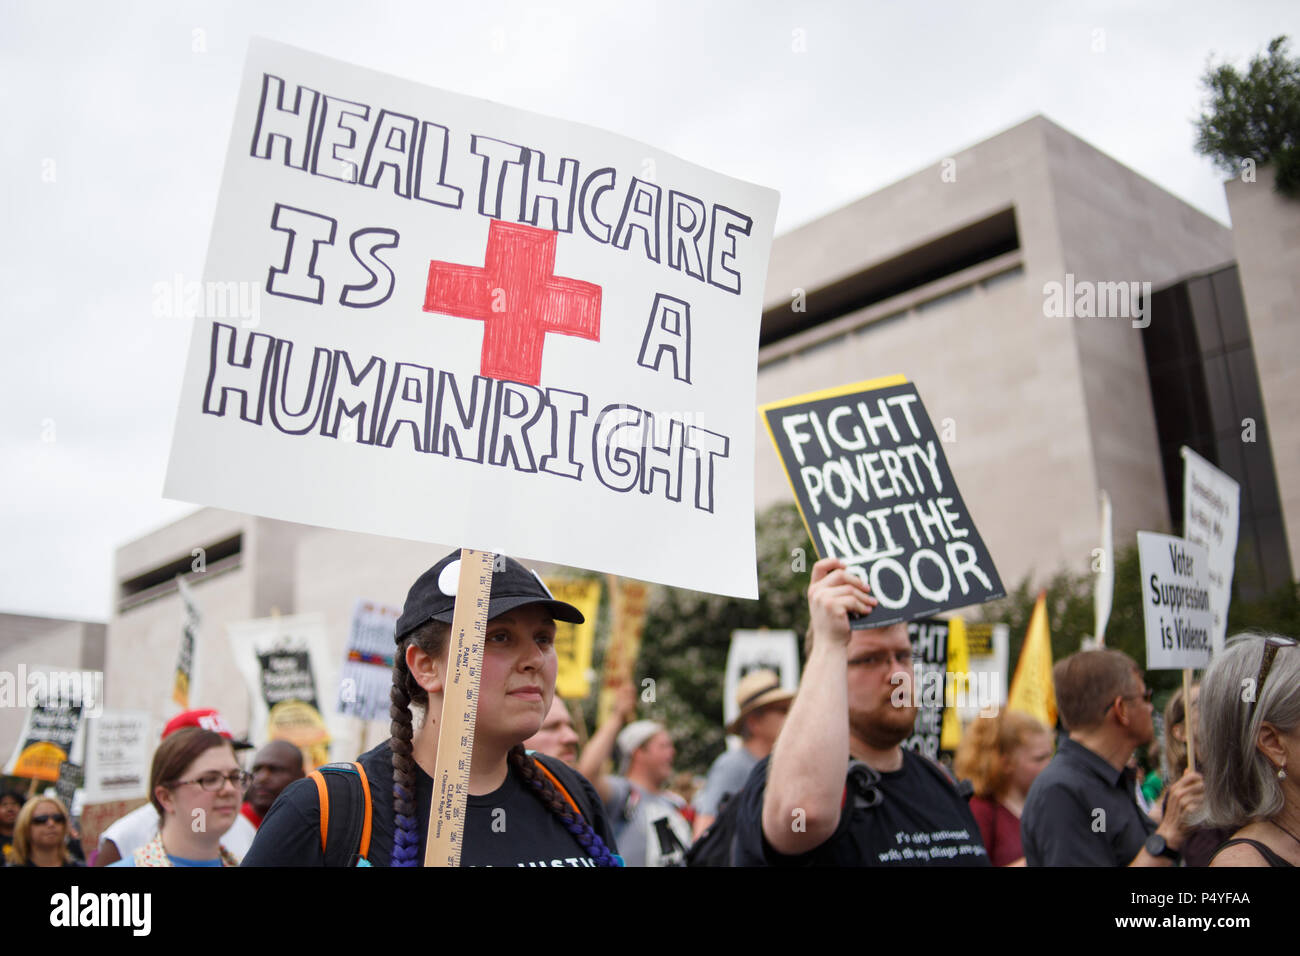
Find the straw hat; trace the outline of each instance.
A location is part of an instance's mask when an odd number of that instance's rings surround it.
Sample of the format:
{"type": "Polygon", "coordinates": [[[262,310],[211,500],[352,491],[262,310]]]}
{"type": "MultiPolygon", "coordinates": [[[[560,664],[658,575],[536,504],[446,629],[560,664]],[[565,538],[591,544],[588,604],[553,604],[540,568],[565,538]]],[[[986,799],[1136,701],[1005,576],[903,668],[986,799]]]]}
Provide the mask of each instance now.
{"type": "Polygon", "coordinates": [[[782,687],[780,677],[775,671],[768,669],[758,669],[748,673],[740,680],[736,692],[736,702],[739,714],[724,728],[728,734],[739,734],[745,717],[756,710],[772,704],[790,701],[795,696],[793,692],[782,687]]]}

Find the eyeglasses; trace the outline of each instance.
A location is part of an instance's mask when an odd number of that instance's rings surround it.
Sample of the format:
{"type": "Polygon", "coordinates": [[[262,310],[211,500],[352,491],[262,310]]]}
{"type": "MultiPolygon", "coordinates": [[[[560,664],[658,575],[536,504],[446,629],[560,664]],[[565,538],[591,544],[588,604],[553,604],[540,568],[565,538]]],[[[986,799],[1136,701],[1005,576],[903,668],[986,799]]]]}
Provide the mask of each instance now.
{"type": "Polygon", "coordinates": [[[224,784],[228,782],[236,789],[241,791],[247,788],[251,778],[247,772],[240,770],[225,774],[215,771],[208,772],[193,780],[176,781],[175,786],[190,784],[197,784],[206,791],[216,792],[221,790],[224,784]]]}
{"type": "Polygon", "coordinates": [[[1140,697],[1145,703],[1151,703],[1153,699],[1154,691],[1153,689],[1148,687],[1139,695],[1125,695],[1120,699],[1129,700],[1135,700],[1140,697]]]}
{"type": "Polygon", "coordinates": [[[1270,672],[1278,650],[1285,647],[1294,647],[1298,644],[1293,638],[1274,636],[1265,639],[1261,666],[1254,684],[1254,695],[1250,702],[1250,706],[1248,710],[1248,719],[1252,716],[1255,708],[1262,695],[1264,684],[1270,672]]]}
{"type": "Polygon", "coordinates": [[[33,824],[38,825],[43,825],[50,822],[61,825],[66,823],[66,817],[61,813],[56,813],[52,814],[46,814],[34,815],[31,819],[33,824]]]}

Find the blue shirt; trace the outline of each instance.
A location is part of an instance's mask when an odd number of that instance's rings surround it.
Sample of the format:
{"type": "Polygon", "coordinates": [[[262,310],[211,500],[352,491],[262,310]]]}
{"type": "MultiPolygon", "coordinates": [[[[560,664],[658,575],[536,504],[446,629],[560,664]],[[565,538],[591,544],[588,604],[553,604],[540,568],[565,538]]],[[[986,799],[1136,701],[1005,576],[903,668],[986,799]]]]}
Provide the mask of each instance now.
{"type": "MultiPolygon", "coordinates": [[[[209,860],[192,860],[175,856],[168,854],[168,859],[174,867],[220,867],[224,864],[220,858],[209,860]]],[[[118,860],[108,866],[112,867],[132,867],[136,866],[133,856],[128,858],[118,860]]]]}

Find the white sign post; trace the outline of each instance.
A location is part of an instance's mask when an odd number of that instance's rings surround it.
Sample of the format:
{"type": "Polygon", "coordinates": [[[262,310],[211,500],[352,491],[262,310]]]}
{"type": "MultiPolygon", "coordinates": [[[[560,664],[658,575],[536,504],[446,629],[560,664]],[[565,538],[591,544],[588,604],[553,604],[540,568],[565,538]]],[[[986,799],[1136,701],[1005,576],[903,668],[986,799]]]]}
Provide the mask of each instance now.
{"type": "Polygon", "coordinates": [[[435,89],[257,38],[246,60],[185,373],[165,488],[168,497],[327,527],[458,545],[746,598],[757,598],[753,520],[754,409],[759,325],[778,195],[610,133],[435,89]]]}
{"type": "Polygon", "coordinates": [[[1210,634],[1213,622],[1210,604],[1206,548],[1173,536],[1149,532],[1137,532],[1142,582],[1142,597],[1146,631],[1147,669],[1203,669],[1209,665],[1211,653],[1210,634]]]}
{"type": "Polygon", "coordinates": [[[1207,570],[1213,619],[1211,642],[1214,654],[1224,648],[1239,529],[1239,505],[1240,491],[1238,483],[1186,446],[1181,449],[1184,460],[1184,538],[1207,549],[1207,570]]]}

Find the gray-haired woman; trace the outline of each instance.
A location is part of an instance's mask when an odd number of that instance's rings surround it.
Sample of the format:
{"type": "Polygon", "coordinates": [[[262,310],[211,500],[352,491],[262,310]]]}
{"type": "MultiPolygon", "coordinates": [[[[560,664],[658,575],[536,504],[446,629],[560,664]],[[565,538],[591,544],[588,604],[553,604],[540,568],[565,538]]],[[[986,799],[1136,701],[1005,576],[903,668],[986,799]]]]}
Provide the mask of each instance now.
{"type": "Polygon", "coordinates": [[[1234,637],[1223,652],[1216,657],[1200,685],[1197,751],[1204,755],[1205,795],[1201,824],[1235,829],[1234,835],[1219,848],[1210,866],[1292,866],[1300,864],[1300,651],[1294,638],[1250,634],[1234,637]]]}

